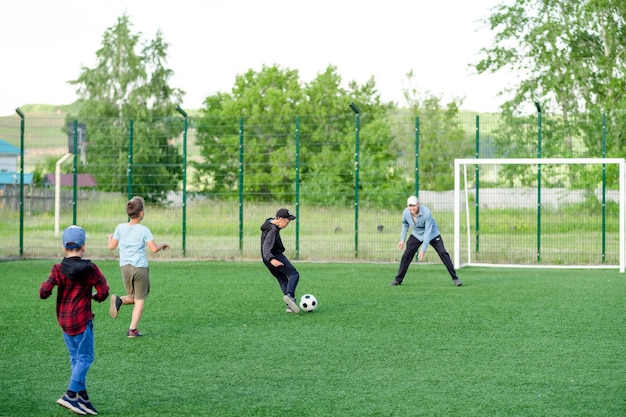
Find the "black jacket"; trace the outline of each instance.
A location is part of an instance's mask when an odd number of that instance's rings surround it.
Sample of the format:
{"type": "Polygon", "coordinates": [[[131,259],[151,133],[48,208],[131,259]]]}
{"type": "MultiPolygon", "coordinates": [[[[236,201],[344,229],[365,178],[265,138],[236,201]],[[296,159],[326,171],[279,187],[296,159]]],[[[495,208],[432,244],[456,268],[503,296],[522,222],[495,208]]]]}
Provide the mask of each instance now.
{"type": "Polygon", "coordinates": [[[285,252],[285,248],[280,237],[280,228],[272,223],[273,218],[268,218],[261,227],[262,234],[261,235],[261,254],[263,259],[269,262],[274,258],[274,254],[281,254],[285,252]]]}

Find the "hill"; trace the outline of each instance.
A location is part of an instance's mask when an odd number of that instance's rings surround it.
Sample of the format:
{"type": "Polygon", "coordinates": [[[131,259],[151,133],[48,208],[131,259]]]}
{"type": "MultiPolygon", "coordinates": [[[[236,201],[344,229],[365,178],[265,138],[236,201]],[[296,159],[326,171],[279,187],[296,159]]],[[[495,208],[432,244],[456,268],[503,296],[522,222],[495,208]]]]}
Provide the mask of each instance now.
{"type": "MultiPolygon", "coordinates": [[[[51,104],[26,104],[18,107],[26,114],[36,114],[39,116],[64,115],[68,114],[73,115],[77,115],[81,107],[81,101],[78,100],[70,104],[57,105],[51,104]]],[[[196,117],[201,115],[201,109],[184,109],[190,117],[196,117]]],[[[15,114],[5,116],[14,116],[15,114]]]]}

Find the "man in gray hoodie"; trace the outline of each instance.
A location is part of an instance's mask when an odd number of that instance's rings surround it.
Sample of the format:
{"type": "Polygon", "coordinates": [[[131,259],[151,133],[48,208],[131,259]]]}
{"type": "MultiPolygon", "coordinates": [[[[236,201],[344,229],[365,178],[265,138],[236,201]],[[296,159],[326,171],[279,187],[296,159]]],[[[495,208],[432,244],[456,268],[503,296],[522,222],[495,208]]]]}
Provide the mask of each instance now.
{"type": "Polygon", "coordinates": [[[283,301],[287,304],[286,312],[291,313],[299,313],[300,310],[295,298],[295,294],[299,279],[299,273],[284,254],[285,249],[280,236],[280,230],[288,226],[290,222],[296,218],[287,208],[281,208],[277,212],[275,217],[266,219],[261,228],[261,253],[263,262],[270,272],[277,280],[283,293],[283,301]]]}

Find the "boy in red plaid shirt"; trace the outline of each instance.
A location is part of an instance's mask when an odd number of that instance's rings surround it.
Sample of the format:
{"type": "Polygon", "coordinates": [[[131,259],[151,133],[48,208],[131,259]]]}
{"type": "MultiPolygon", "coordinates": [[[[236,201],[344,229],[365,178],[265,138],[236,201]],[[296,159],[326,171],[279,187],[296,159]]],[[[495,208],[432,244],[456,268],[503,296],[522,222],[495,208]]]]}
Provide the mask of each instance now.
{"type": "Polygon", "coordinates": [[[63,246],[66,256],[60,263],[54,265],[47,280],[40,286],[40,299],[47,299],[52,293],[53,288],[57,286],[57,295],[56,310],[58,322],[63,331],[63,336],[69,353],[72,371],[67,392],[57,400],[58,404],[80,415],[97,415],[97,411],[90,402],[86,387],[86,375],[94,359],[93,314],[91,308],[91,300],[98,302],[105,301],[109,294],[109,287],[104,276],[97,266],[90,261],[82,258],[84,256],[87,236],[84,229],[77,226],[71,226],[64,231],[62,238],[63,246]],[[96,291],[92,294],[94,286],[96,291]]]}

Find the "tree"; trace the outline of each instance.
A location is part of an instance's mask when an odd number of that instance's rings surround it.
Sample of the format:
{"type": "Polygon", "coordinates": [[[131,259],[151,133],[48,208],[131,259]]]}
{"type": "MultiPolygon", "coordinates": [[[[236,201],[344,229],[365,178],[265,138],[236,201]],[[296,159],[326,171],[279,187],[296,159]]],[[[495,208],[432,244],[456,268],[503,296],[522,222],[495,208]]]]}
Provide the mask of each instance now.
{"type": "Polygon", "coordinates": [[[307,115],[301,129],[303,135],[301,158],[304,165],[302,171],[302,182],[307,191],[305,198],[313,199],[317,202],[332,203],[353,202],[355,181],[355,115],[347,105],[351,102],[358,103],[360,114],[359,157],[359,197],[370,203],[382,205],[398,193],[399,179],[398,170],[394,170],[397,160],[397,151],[387,115],[392,106],[381,102],[374,79],[370,78],[365,84],[360,85],[354,81],[349,82],[347,90],[341,87],[342,79],[334,66],[330,66],[304,87],[306,101],[300,113],[307,115]]]}
{"type": "MultiPolygon", "coordinates": [[[[610,0],[516,0],[509,5],[499,4],[485,22],[494,33],[494,46],[480,49],[483,57],[474,67],[480,73],[506,71],[517,75],[521,79],[512,97],[503,106],[504,123],[509,126],[505,131],[529,125],[530,120],[519,116],[520,110],[525,103],[537,102],[544,113],[556,112],[548,122],[550,133],[541,152],[543,157],[586,156],[601,156],[599,133],[602,129],[602,114],[608,115],[607,130],[610,134],[607,141],[607,156],[622,157],[626,150],[624,111],[626,104],[626,2],[610,0]]],[[[514,142],[517,149],[535,149],[531,154],[517,156],[534,157],[537,151],[537,135],[521,135],[522,142],[514,142]]],[[[500,136],[500,144],[512,143],[511,137],[500,136]]],[[[577,178],[586,178],[577,174],[577,178]]],[[[588,186],[595,186],[587,181],[588,186]]]]}
{"type": "Polygon", "coordinates": [[[129,136],[133,138],[132,192],[152,201],[162,200],[168,190],[177,189],[179,181],[182,177],[181,156],[173,141],[180,133],[182,127],[179,119],[172,117],[185,92],[169,86],[168,81],[174,72],[166,67],[168,45],[159,30],[153,40],[141,41],[141,33],[135,34],[128,16],[124,15],[118,18],[116,24],[105,31],[101,48],[96,52],[97,62],[94,68],[83,67],[79,78],[68,83],[76,86],[81,103],[78,118],[87,125],[87,165],[85,169],[96,177],[100,189],[107,191],[127,191],[129,136]]]}
{"type": "MultiPolygon", "coordinates": [[[[202,117],[198,122],[197,142],[201,148],[202,160],[194,164],[195,174],[194,182],[205,192],[235,196],[239,179],[239,125],[236,116],[244,120],[244,191],[249,199],[265,201],[280,199],[295,194],[296,116],[300,122],[300,177],[305,197],[311,201],[328,203],[343,202],[354,197],[354,115],[347,105],[352,101],[358,102],[363,114],[363,131],[372,132],[363,136],[363,153],[368,170],[363,170],[364,183],[380,183],[382,188],[393,186],[382,180],[385,161],[394,161],[395,155],[390,149],[391,136],[389,128],[382,119],[387,108],[381,104],[372,79],[363,86],[351,82],[347,89],[341,88],[341,78],[332,65],[308,84],[301,82],[297,71],[274,66],[263,66],[260,72],[250,71],[237,77],[231,94],[220,93],[206,99],[202,117]],[[378,164],[369,164],[370,158],[378,164]]],[[[374,197],[380,198],[380,190],[367,191],[374,197]]]]}
{"type": "Polygon", "coordinates": [[[521,80],[514,97],[505,104],[505,108],[514,110],[524,103],[540,101],[545,109],[556,108],[564,115],[580,110],[603,109],[608,110],[624,104],[626,69],[626,3],[609,0],[577,0],[565,1],[543,0],[517,0],[511,5],[500,4],[485,22],[495,34],[495,46],[479,50],[485,56],[474,66],[479,73],[503,71],[509,71],[520,76],[521,80]]]}
{"type": "Polygon", "coordinates": [[[293,125],[297,107],[302,102],[302,94],[298,72],[290,69],[283,70],[277,66],[264,66],[259,73],[252,70],[237,76],[232,91],[232,95],[219,93],[206,99],[202,117],[198,122],[198,142],[201,146],[202,161],[194,163],[195,173],[194,181],[200,190],[209,191],[214,194],[223,194],[234,193],[237,189],[239,177],[239,118],[245,119],[245,175],[244,191],[254,199],[262,200],[271,198],[272,194],[280,194],[293,191],[293,182],[287,172],[291,166],[290,156],[294,154],[293,143],[293,125]]]}
{"type": "Polygon", "coordinates": [[[459,98],[453,98],[448,104],[442,105],[442,98],[431,92],[420,92],[415,85],[416,81],[413,70],[406,74],[406,85],[403,94],[411,112],[419,117],[419,179],[420,187],[427,190],[449,190],[454,188],[454,159],[472,157],[472,140],[466,136],[459,119],[459,109],[463,100],[459,98]]]}

